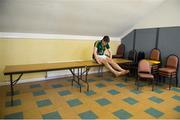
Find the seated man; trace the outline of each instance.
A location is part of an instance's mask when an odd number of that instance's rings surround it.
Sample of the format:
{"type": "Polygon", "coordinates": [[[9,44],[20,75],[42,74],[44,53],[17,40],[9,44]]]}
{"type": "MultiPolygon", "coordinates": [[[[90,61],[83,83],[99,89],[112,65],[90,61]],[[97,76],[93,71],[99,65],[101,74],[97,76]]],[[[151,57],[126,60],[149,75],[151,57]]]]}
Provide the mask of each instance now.
{"type": "Polygon", "coordinates": [[[110,47],[108,43],[110,42],[110,40],[109,36],[104,36],[102,40],[98,41],[96,41],[94,45],[93,56],[97,63],[100,64],[104,64],[106,68],[107,68],[117,77],[121,75],[124,75],[128,73],[130,71],[122,69],[119,65],[112,60],[112,55],[110,49],[110,47]],[[109,54],[110,55],[105,55],[105,53],[106,49],[107,51],[109,54]]]}

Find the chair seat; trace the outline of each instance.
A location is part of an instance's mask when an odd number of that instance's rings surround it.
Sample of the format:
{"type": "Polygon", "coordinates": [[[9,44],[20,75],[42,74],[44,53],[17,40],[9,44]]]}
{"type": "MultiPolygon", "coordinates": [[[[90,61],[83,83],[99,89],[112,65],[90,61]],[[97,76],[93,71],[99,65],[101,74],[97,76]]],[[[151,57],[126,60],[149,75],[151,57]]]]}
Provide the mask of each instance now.
{"type": "Polygon", "coordinates": [[[138,73],[138,74],[140,78],[144,78],[153,79],[155,77],[151,74],[145,73],[138,73]]]}
{"type": "Polygon", "coordinates": [[[159,69],[159,66],[158,65],[154,65],[153,64],[152,69],[159,69]]]}
{"type": "Polygon", "coordinates": [[[176,72],[176,69],[172,68],[159,68],[159,71],[162,72],[168,73],[172,73],[176,72]]]}
{"type": "Polygon", "coordinates": [[[123,58],[123,55],[114,55],[111,57],[116,58],[123,58]]]}

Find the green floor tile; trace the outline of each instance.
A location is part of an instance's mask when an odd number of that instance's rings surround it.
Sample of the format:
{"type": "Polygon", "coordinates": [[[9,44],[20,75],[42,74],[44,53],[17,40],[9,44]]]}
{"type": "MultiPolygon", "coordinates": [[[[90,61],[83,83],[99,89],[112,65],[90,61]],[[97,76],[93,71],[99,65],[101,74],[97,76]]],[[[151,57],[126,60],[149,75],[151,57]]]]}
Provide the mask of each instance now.
{"type": "Polygon", "coordinates": [[[88,91],[83,92],[88,96],[91,96],[95,94],[96,94],[96,92],[92,90],[88,91]]]}
{"type": "Polygon", "coordinates": [[[102,98],[95,101],[100,105],[103,106],[107,105],[111,103],[111,101],[109,101],[109,100],[105,98],[102,98]]]}
{"type": "Polygon", "coordinates": [[[61,115],[56,111],[55,112],[47,113],[48,114],[43,114],[42,117],[44,119],[61,119],[61,115]]]}
{"type": "Polygon", "coordinates": [[[13,105],[11,105],[11,101],[7,101],[5,104],[6,107],[15,107],[21,105],[21,100],[19,99],[15,100],[13,100],[13,105]]]}
{"type": "Polygon", "coordinates": [[[107,91],[108,93],[112,95],[116,95],[120,93],[119,91],[115,90],[112,89],[112,90],[107,91]]]}
{"type": "Polygon", "coordinates": [[[121,83],[119,83],[115,85],[120,88],[127,86],[121,83]]]}
{"type": "Polygon", "coordinates": [[[140,94],[144,92],[141,91],[136,89],[133,89],[129,91],[135,94],[140,94]]]}
{"type": "Polygon", "coordinates": [[[78,99],[70,99],[72,100],[68,100],[67,103],[72,107],[81,105],[83,103],[78,99]]]}
{"type": "Polygon", "coordinates": [[[175,94],[172,98],[178,101],[180,101],[180,96],[176,95],[175,94]]]}
{"type": "Polygon", "coordinates": [[[175,111],[180,112],[180,106],[176,106],[174,109],[175,111]]]}
{"type": "Polygon", "coordinates": [[[132,114],[122,109],[119,110],[112,113],[114,114],[114,115],[120,119],[130,119],[132,116],[132,114]]]}
{"type": "Polygon", "coordinates": [[[33,96],[37,96],[44,95],[47,93],[43,90],[39,90],[39,91],[32,92],[33,94],[33,96]]]}
{"type": "Polygon", "coordinates": [[[155,96],[153,96],[149,98],[148,99],[156,103],[162,103],[164,100],[155,96]]]}
{"type": "Polygon", "coordinates": [[[48,99],[43,99],[45,100],[40,100],[36,102],[36,103],[38,107],[42,107],[52,105],[52,102],[48,99]]]}
{"type": "Polygon", "coordinates": [[[70,91],[66,90],[62,91],[59,91],[58,93],[59,95],[64,96],[72,94],[70,91]]]}
{"type": "Polygon", "coordinates": [[[105,85],[101,83],[100,83],[96,84],[97,89],[98,88],[102,88],[106,86],[105,85]]]}
{"type": "Polygon", "coordinates": [[[94,112],[90,111],[85,111],[87,112],[80,113],[79,115],[81,119],[97,119],[98,118],[96,114],[94,112]]]}
{"type": "Polygon", "coordinates": [[[122,100],[128,103],[128,104],[133,105],[139,102],[135,99],[130,97],[128,97],[122,100]]]}
{"type": "Polygon", "coordinates": [[[4,119],[23,119],[23,113],[22,112],[19,112],[15,113],[9,114],[4,117],[4,119]]]}
{"type": "Polygon", "coordinates": [[[158,118],[162,116],[163,114],[164,116],[164,113],[158,110],[153,108],[150,108],[144,111],[155,118],[158,118]]]}
{"type": "MultiPolygon", "coordinates": [[[[17,95],[21,94],[20,93],[20,92],[21,91],[18,90],[14,91],[14,96],[17,95]]],[[[7,92],[6,96],[11,96],[11,92],[7,92]]]]}

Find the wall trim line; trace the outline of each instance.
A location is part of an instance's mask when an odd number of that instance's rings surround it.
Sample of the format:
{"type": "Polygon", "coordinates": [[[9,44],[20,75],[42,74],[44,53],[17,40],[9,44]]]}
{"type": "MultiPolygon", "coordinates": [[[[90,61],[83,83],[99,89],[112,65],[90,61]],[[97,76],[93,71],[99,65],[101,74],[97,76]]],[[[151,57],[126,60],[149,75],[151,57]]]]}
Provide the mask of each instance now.
{"type": "MultiPolygon", "coordinates": [[[[49,34],[33,33],[22,33],[6,32],[0,32],[0,38],[17,39],[17,38],[22,39],[52,39],[67,40],[94,40],[92,41],[97,40],[101,40],[103,36],[89,36],[75,35],[59,34],[49,34]]],[[[120,37],[111,37],[110,35],[110,39],[113,41],[120,41],[120,37]]]]}

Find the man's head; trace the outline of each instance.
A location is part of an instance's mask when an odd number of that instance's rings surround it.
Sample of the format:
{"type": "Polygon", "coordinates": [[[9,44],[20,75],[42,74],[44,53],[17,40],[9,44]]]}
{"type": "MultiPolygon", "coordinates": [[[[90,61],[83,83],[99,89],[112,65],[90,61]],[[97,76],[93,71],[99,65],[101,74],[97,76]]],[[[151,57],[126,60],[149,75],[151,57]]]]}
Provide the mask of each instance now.
{"type": "Polygon", "coordinates": [[[110,40],[109,36],[104,36],[102,40],[102,43],[104,46],[110,42],[110,40]]]}

